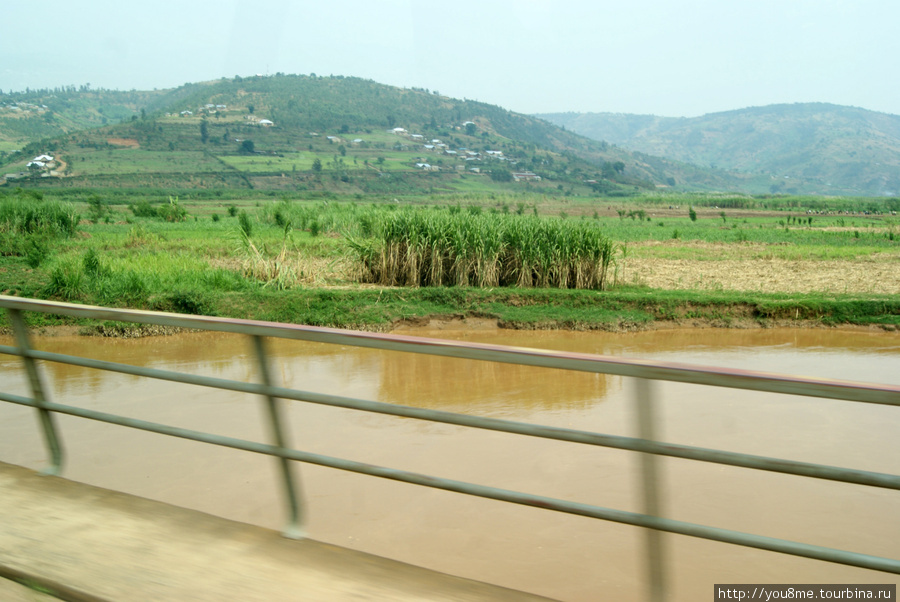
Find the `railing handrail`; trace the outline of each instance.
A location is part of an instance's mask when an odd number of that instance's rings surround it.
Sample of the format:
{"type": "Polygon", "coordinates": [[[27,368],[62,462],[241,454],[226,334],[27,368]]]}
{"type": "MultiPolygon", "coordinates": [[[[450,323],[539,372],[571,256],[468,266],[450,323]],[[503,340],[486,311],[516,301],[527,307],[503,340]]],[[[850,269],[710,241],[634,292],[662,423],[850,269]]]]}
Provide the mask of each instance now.
{"type": "Polygon", "coordinates": [[[648,528],[648,552],[652,599],[663,599],[663,562],[658,532],[670,532],[900,574],[900,560],[879,557],[694,524],[660,517],[656,456],[661,455],[900,490],[900,476],[653,441],[653,379],[898,406],[900,402],[900,386],[810,378],[751,371],[486,344],[248,320],[105,308],[0,296],[0,306],[9,310],[18,345],[0,347],[0,353],[23,357],[34,395],[32,399],[0,392],[0,400],[38,409],[56,471],[61,465],[61,452],[52,418],[53,413],[62,413],[278,457],[290,513],[286,535],[299,536],[301,518],[295,482],[288,459],[474,495],[648,528]],[[357,399],[274,386],[268,376],[264,337],[289,339],[633,377],[638,379],[637,396],[640,438],[625,437],[357,399]],[[278,399],[287,399],[566,441],[643,452],[644,513],[627,512],[413,473],[290,449],[280,425],[278,399]],[[89,368],[262,395],[267,401],[273,445],[241,440],[46,401],[35,360],[53,361],[89,368]],[[25,311],[242,334],[253,337],[264,382],[250,383],[175,372],[31,349],[22,315],[25,311]]]}
{"type": "MultiPolygon", "coordinates": [[[[259,395],[270,395],[279,398],[364,411],[537,437],[715,463],[856,484],[900,490],[900,475],[896,475],[809,463],[671,443],[661,443],[638,438],[612,435],[560,427],[553,427],[395,404],[299,390],[142,367],[51,352],[35,350],[22,351],[14,347],[0,345],[0,353],[143,377],[259,395]]],[[[0,400],[10,401],[0,391],[0,400]]]]}

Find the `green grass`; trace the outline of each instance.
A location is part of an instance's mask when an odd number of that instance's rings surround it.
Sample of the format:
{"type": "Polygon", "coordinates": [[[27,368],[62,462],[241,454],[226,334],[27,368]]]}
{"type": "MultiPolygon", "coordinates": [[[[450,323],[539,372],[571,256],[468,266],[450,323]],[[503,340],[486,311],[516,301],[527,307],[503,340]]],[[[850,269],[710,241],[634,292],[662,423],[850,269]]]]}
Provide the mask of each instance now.
{"type": "MultiPolygon", "coordinates": [[[[596,231],[613,241],[630,240],[629,256],[715,260],[726,258],[775,257],[810,261],[810,270],[818,260],[900,255],[899,241],[886,237],[896,226],[881,216],[844,218],[847,228],[854,219],[861,235],[816,227],[791,227],[786,233],[775,216],[740,219],[736,230],[716,219],[654,218],[650,222],[612,217],[557,217],[557,196],[458,193],[450,206],[433,204],[440,196],[415,195],[396,202],[351,201],[321,194],[315,199],[288,201],[266,194],[256,198],[179,201],[188,213],[183,223],[133,215],[122,201],[139,196],[117,195],[102,200],[109,221],[81,222],[70,236],[43,229],[36,241],[42,248],[27,247],[31,238],[19,234],[23,219],[1,217],[55,206],[84,215],[89,214],[88,193],[76,190],[43,196],[26,190],[0,196],[0,230],[6,229],[7,252],[0,254],[0,290],[6,294],[59,299],[93,304],[191,312],[333,326],[385,328],[394,320],[434,315],[490,317],[513,327],[615,328],[642,325],[654,320],[696,318],[725,324],[734,319],[777,320],[811,319],[821,323],[900,324],[900,302],[890,295],[768,294],[719,291],[666,291],[617,285],[606,291],[525,288],[513,286],[435,286],[419,288],[366,288],[341,271],[319,277],[320,285],[308,285],[305,260],[325,267],[348,260],[350,253],[344,234],[361,239],[378,232],[383,220],[411,214],[422,220],[434,220],[435,232],[451,235],[450,219],[474,218],[459,231],[503,242],[500,223],[548,224],[562,232],[596,231]],[[257,255],[250,254],[239,233],[239,220],[226,210],[233,205],[247,214],[257,255]],[[268,272],[278,262],[292,280],[268,272]],[[672,242],[671,231],[677,227],[684,235],[672,242]],[[84,199],[69,205],[56,199],[84,199]],[[640,241],[660,241],[666,244],[639,245],[640,241]],[[262,261],[254,271],[248,260],[262,261]],[[746,231],[744,243],[735,236],[746,231]],[[535,207],[544,217],[534,218],[535,207]]],[[[491,273],[489,262],[474,262],[467,282],[478,284],[478,266],[491,273]]],[[[159,190],[149,191],[155,207],[168,198],[159,190]]],[[[535,243],[506,243],[512,249],[537,249],[535,243]]],[[[413,222],[404,222],[398,230],[410,232],[413,222]]]]}
{"type": "MultiPolygon", "coordinates": [[[[290,173],[296,170],[303,171],[311,171],[313,162],[316,157],[314,153],[308,152],[304,153],[290,153],[283,156],[244,155],[218,156],[218,159],[229,166],[244,172],[281,172],[290,173]]],[[[319,157],[323,164],[327,161],[327,157],[319,157]]]]}
{"type": "Polygon", "coordinates": [[[228,315],[292,323],[344,327],[388,328],[395,320],[428,317],[451,317],[474,316],[497,319],[503,326],[517,328],[615,329],[637,327],[659,320],[690,318],[706,320],[724,326],[736,320],[813,320],[825,324],[849,323],[900,326],[900,301],[890,296],[864,300],[848,296],[758,294],[682,291],[660,291],[626,287],[604,292],[564,289],[485,289],[438,287],[415,289],[382,289],[300,290],[289,292],[266,290],[256,291],[243,298],[232,295],[222,298],[235,307],[228,315]]]}
{"type": "Polygon", "coordinates": [[[175,151],[169,152],[134,149],[118,149],[67,153],[63,158],[68,164],[71,173],[78,175],[94,175],[105,174],[116,175],[150,173],[194,173],[216,171],[221,171],[225,168],[214,158],[199,151],[175,151]]]}

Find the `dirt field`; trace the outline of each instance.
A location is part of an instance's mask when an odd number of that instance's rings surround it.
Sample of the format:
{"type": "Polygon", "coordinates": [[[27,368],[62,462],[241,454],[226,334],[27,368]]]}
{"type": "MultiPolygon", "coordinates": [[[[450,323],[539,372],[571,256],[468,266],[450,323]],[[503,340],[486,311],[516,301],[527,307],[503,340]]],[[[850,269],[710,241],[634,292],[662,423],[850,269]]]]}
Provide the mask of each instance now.
{"type": "Polygon", "coordinates": [[[628,283],[639,283],[655,288],[757,291],[762,292],[815,292],[900,294],[900,260],[895,257],[867,260],[815,261],[796,261],[777,259],[728,259],[716,261],[703,261],[684,259],[628,258],[622,279],[628,283]]]}
{"type": "Polygon", "coordinates": [[[139,148],[139,143],[136,139],[114,138],[108,138],[107,142],[112,145],[131,148],[139,148]]]}

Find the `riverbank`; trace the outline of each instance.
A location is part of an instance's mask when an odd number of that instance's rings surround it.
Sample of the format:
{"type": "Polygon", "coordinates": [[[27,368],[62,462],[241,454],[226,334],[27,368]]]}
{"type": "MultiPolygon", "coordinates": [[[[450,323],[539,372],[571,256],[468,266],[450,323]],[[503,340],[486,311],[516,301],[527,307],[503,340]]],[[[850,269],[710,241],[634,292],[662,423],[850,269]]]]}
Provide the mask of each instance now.
{"type": "MultiPolygon", "coordinates": [[[[893,295],[836,295],[664,290],[622,286],[608,292],[550,289],[481,289],[458,287],[389,288],[381,287],[309,288],[280,291],[268,290],[202,295],[178,306],[171,296],[153,296],[135,308],[290,323],[387,332],[393,330],[432,324],[454,323],[465,326],[529,330],[554,329],[621,332],[670,328],[708,328],[835,327],[875,328],[889,331],[900,330],[900,299],[893,295]]],[[[29,325],[41,329],[63,327],[70,333],[123,337],[167,334],[157,329],[113,323],[84,323],[43,314],[29,314],[29,325]]]]}

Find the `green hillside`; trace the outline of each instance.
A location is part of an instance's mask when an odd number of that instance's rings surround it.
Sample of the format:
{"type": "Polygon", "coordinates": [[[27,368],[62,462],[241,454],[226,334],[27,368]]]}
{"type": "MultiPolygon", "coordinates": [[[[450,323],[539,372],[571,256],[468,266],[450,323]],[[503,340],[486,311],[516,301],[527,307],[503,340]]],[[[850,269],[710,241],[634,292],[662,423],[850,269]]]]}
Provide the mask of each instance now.
{"type": "Polygon", "coordinates": [[[757,192],[873,195],[900,195],[900,116],[820,103],[775,105],[711,114],[695,118],[666,118],[653,116],[603,113],[570,113],[541,115],[546,119],[569,130],[639,152],[667,157],[699,166],[733,170],[756,178],[755,185],[765,187],[757,192]]]}
{"type": "Polygon", "coordinates": [[[483,103],[450,98],[419,89],[402,89],[352,77],[279,74],[187,84],[175,90],[147,92],[117,92],[68,89],[31,93],[27,120],[20,115],[27,101],[12,94],[2,95],[5,119],[30,123],[6,144],[25,142],[20,153],[5,152],[0,172],[10,185],[83,187],[202,189],[329,190],[349,194],[427,192],[489,192],[495,190],[550,190],[581,194],[625,195],[659,187],[738,189],[739,181],[726,174],[631,152],[569,132],[548,122],[483,103]],[[35,156],[51,154],[55,163],[39,169],[27,165],[35,156]]]}
{"type": "Polygon", "coordinates": [[[40,140],[56,138],[74,132],[128,120],[134,115],[140,115],[141,110],[152,110],[161,104],[171,102],[170,91],[137,91],[93,90],[88,86],[59,88],[0,94],[0,157],[40,140]]]}

